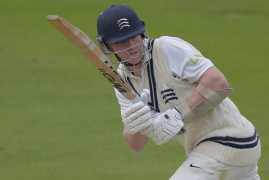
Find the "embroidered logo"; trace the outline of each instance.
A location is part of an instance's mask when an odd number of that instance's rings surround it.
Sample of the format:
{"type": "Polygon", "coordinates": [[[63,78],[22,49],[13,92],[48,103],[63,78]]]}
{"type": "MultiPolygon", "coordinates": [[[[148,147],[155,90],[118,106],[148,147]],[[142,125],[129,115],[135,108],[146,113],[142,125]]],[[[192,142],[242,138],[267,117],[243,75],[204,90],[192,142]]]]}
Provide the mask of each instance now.
{"type": "Polygon", "coordinates": [[[127,20],[129,19],[123,18],[119,20],[118,21],[117,23],[120,31],[122,29],[125,27],[130,27],[129,22],[127,20]]]}
{"type": "Polygon", "coordinates": [[[177,134],[177,135],[181,135],[185,133],[186,131],[183,127],[177,134]]]}
{"type": "MultiPolygon", "coordinates": [[[[199,58],[192,59],[191,57],[190,61],[195,65],[199,60],[199,58]]],[[[198,54],[194,54],[195,57],[202,57],[202,56],[198,54]]]]}
{"type": "Polygon", "coordinates": [[[198,168],[203,169],[201,167],[195,166],[192,164],[194,163],[190,164],[190,167],[198,168]]]}
{"type": "Polygon", "coordinates": [[[161,93],[163,97],[163,100],[164,98],[166,105],[169,101],[173,100],[175,100],[179,99],[175,96],[177,95],[175,94],[173,89],[167,89],[162,91],[161,92],[161,93]]]}
{"type": "Polygon", "coordinates": [[[167,119],[169,119],[169,116],[166,114],[163,116],[167,119]]]}

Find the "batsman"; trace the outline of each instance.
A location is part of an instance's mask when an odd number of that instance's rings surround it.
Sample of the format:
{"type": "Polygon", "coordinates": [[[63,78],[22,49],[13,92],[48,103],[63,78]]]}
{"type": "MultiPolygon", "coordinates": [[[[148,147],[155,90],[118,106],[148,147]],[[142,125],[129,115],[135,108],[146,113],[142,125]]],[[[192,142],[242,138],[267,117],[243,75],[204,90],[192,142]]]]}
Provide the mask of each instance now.
{"type": "Polygon", "coordinates": [[[196,48],[189,43],[177,37],[162,36],[156,39],[151,39],[145,28],[145,22],[139,18],[133,9],[126,5],[117,4],[109,7],[101,12],[97,21],[97,27],[98,33],[97,38],[100,48],[141,99],[138,103],[133,103],[122,95],[115,88],[115,93],[119,102],[124,129],[123,134],[125,140],[133,151],[140,152],[150,139],[158,145],[165,146],[168,141],[177,141],[184,147],[187,157],[171,177],[170,180],[216,180],[220,179],[231,180],[259,180],[257,163],[261,155],[261,146],[258,134],[251,122],[241,115],[237,107],[228,97],[233,90],[229,85],[226,78],[214,65],[212,61],[203,56],[196,48]]]}

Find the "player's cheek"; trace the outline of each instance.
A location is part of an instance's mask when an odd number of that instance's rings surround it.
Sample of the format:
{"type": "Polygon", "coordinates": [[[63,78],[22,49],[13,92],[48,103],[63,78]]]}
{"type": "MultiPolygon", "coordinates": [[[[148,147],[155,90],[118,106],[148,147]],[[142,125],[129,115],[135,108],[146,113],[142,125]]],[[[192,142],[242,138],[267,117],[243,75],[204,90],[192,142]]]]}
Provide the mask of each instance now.
{"type": "Polygon", "coordinates": [[[126,60],[129,59],[129,55],[125,52],[122,52],[118,53],[118,55],[122,60],[126,60]]]}

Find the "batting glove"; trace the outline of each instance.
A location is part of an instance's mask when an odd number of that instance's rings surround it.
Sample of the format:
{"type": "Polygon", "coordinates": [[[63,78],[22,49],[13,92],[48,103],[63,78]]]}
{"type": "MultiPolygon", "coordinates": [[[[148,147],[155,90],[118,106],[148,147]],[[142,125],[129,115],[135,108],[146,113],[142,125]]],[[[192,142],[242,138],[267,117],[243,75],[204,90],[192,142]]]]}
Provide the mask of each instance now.
{"type": "Polygon", "coordinates": [[[128,129],[131,134],[134,134],[146,128],[152,124],[152,120],[151,118],[152,114],[149,106],[147,106],[150,90],[144,89],[140,96],[143,101],[139,101],[139,102],[134,104],[126,109],[121,115],[124,123],[128,129]]]}
{"type": "Polygon", "coordinates": [[[174,109],[170,109],[165,112],[160,114],[156,114],[154,118],[153,116],[153,121],[152,125],[141,131],[139,132],[143,135],[148,135],[146,136],[150,138],[158,145],[160,145],[169,141],[179,132],[184,125],[183,121],[182,123],[182,118],[180,114],[174,109]]]}

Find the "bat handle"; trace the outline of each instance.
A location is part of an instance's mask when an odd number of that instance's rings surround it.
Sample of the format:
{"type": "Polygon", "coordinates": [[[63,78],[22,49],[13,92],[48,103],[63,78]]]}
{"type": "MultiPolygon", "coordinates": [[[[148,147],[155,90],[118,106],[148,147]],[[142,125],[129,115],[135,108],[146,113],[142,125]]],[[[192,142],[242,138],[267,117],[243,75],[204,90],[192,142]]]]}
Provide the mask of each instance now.
{"type": "Polygon", "coordinates": [[[139,103],[137,102],[141,101],[141,99],[137,94],[134,99],[130,101],[134,104],[137,103],[139,103]]]}
{"type": "Polygon", "coordinates": [[[150,91],[148,89],[144,89],[141,94],[140,96],[140,98],[137,94],[134,99],[130,101],[134,104],[140,102],[138,101],[142,101],[146,104],[147,104],[150,97],[150,91]]]}

